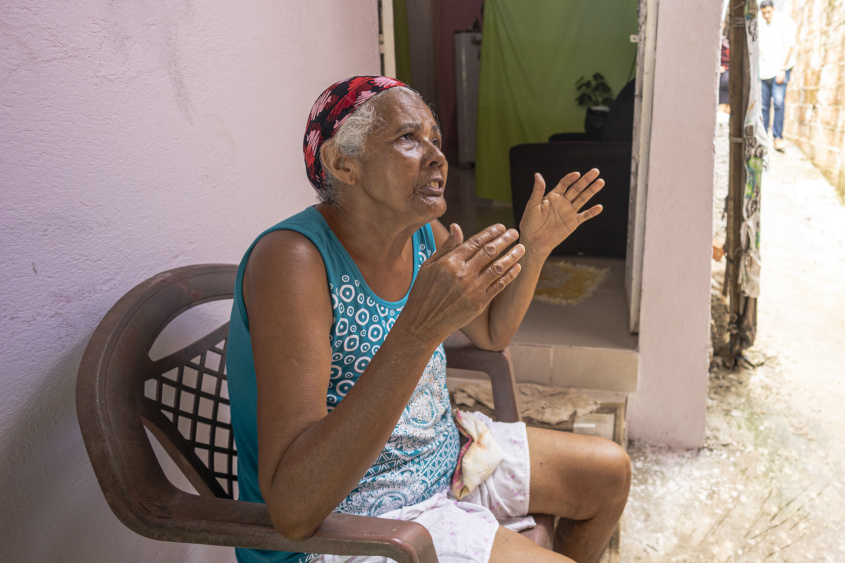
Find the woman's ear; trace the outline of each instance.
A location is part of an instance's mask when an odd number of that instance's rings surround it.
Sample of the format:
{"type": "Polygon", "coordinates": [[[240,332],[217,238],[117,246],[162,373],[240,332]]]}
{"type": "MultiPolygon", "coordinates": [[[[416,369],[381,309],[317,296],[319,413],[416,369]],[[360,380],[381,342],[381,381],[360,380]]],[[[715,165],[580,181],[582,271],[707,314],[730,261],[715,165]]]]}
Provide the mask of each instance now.
{"type": "Polygon", "coordinates": [[[335,143],[327,142],[320,148],[320,157],[323,168],[329,172],[342,183],[348,185],[356,185],[358,182],[358,162],[354,159],[341,153],[338,149],[335,143]]]}

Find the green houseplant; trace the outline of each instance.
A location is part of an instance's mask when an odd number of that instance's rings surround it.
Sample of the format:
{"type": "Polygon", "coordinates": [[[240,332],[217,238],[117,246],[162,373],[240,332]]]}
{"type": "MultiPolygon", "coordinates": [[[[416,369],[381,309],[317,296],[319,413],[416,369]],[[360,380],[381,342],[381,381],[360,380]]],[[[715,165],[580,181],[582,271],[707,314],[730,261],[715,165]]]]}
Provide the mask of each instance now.
{"type": "Polygon", "coordinates": [[[605,77],[599,72],[593,74],[590,78],[580,77],[576,82],[576,88],[578,95],[575,101],[581,107],[587,108],[604,106],[609,107],[612,103],[614,99],[611,88],[606,82],[605,77]]]}
{"type": "Polygon", "coordinates": [[[590,78],[581,77],[575,82],[577,94],[576,102],[578,106],[586,108],[585,131],[590,138],[600,138],[603,126],[609,112],[609,108],[614,99],[612,90],[601,73],[596,72],[590,78]]]}

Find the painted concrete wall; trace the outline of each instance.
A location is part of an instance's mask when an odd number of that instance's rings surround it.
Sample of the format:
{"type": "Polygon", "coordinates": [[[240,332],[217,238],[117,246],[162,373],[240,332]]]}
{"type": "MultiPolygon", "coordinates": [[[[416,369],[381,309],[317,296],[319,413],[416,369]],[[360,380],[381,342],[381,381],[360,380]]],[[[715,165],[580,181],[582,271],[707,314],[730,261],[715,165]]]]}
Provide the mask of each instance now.
{"type": "Polygon", "coordinates": [[[113,2],[106,0],[55,2],[12,0],[0,3],[0,340],[3,344],[0,377],[0,559],[11,561],[232,561],[232,550],[153,542],[131,533],[112,516],[95,481],[77,426],[74,402],[76,371],[84,346],[100,318],[121,295],[151,274],[180,265],[205,262],[236,262],[257,232],[314,201],[302,164],[301,137],[310,105],[325,86],[350,74],[379,72],[377,0],[286,0],[282,2],[113,2]]]}
{"type": "Polygon", "coordinates": [[[716,95],[719,42],[720,6],[718,2],[697,4],[692,19],[688,2],[659,1],[653,112],[650,149],[639,342],[640,349],[639,388],[629,399],[628,421],[630,437],[680,448],[700,447],[704,444],[708,373],[710,267],[716,95]]]}

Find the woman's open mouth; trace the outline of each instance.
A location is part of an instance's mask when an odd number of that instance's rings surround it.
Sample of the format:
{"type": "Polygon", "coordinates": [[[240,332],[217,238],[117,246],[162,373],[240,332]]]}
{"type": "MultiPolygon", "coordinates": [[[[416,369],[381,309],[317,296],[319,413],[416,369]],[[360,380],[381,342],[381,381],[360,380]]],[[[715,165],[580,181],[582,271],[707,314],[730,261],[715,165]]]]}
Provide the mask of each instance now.
{"type": "Polygon", "coordinates": [[[423,195],[442,195],[444,191],[444,182],[441,180],[431,180],[416,190],[423,195]]]}

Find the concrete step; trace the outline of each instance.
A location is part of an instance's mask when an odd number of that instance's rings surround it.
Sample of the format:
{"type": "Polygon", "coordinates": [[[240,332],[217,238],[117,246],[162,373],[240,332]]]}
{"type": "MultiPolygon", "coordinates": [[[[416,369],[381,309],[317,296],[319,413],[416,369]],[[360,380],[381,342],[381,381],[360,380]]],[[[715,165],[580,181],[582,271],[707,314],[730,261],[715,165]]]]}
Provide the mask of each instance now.
{"type": "Polygon", "coordinates": [[[527,382],[546,385],[603,391],[630,393],[637,389],[638,357],[635,351],[612,349],[604,349],[568,346],[541,346],[522,344],[513,344],[510,349],[515,375],[517,382],[527,382]]]}
{"type": "Polygon", "coordinates": [[[609,271],[607,277],[591,297],[576,305],[562,305],[534,300],[512,342],[510,348],[517,381],[576,388],[628,393],[636,390],[638,373],[637,336],[628,331],[628,307],[624,282],[625,262],[620,259],[578,257],[567,257],[566,261],[575,264],[582,264],[609,271]]]}

